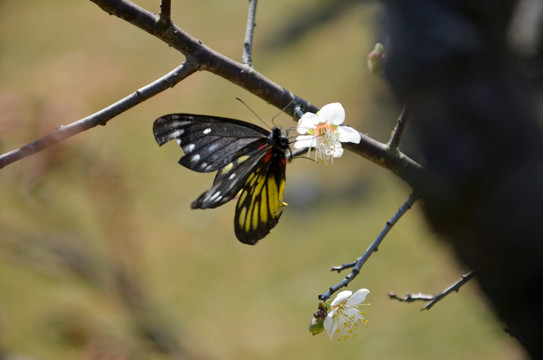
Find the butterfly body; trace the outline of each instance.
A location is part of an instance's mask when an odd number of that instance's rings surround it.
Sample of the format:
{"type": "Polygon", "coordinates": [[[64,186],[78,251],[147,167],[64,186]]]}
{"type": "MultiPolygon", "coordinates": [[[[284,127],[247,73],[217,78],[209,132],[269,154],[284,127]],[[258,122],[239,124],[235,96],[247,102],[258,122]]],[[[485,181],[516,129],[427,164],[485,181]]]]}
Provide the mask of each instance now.
{"type": "Polygon", "coordinates": [[[281,214],[281,207],[285,205],[282,198],[285,181],[286,157],[285,153],[289,148],[289,143],[279,127],[274,127],[271,132],[253,124],[233,119],[211,116],[187,114],[171,114],[160,117],[154,122],[153,129],[156,141],[160,146],[175,138],[185,153],[178,163],[197,172],[217,172],[212,186],[191,204],[192,209],[215,208],[231,200],[239,194],[234,221],[235,232],[238,239],[245,244],[254,244],[266,235],[276,225],[281,214]]]}

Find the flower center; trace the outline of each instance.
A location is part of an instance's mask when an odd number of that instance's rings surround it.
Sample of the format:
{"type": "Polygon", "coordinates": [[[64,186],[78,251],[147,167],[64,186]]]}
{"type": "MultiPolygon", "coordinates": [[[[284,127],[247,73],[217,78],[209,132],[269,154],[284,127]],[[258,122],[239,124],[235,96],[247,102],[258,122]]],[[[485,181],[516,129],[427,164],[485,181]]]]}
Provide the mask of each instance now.
{"type": "Polygon", "coordinates": [[[333,129],[331,125],[327,123],[319,123],[315,128],[315,135],[318,136],[323,135],[327,133],[333,133],[333,129]]]}

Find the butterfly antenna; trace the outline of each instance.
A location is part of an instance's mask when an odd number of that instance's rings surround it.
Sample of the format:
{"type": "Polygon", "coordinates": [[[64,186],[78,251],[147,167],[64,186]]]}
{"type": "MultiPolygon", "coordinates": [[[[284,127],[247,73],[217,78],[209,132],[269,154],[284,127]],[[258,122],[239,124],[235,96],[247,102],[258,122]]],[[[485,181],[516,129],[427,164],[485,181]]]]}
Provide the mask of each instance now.
{"type": "Polygon", "coordinates": [[[272,128],[261,118],[260,118],[258,114],[246,103],[240,98],[238,97],[236,97],[236,100],[240,101],[254,116],[264,124],[267,128],[272,128]]]}
{"type": "Polygon", "coordinates": [[[275,127],[276,125],[274,120],[281,114],[284,113],[286,109],[290,106],[295,103],[295,101],[297,100],[293,99],[283,108],[275,115],[272,117],[271,122],[272,122],[275,127]]]}
{"type": "Polygon", "coordinates": [[[290,141],[292,138],[296,137],[296,135],[292,135],[291,137],[290,132],[295,129],[297,128],[293,126],[292,126],[290,127],[289,127],[285,129],[286,137],[289,139],[289,143],[291,143],[294,141],[290,141]]]}

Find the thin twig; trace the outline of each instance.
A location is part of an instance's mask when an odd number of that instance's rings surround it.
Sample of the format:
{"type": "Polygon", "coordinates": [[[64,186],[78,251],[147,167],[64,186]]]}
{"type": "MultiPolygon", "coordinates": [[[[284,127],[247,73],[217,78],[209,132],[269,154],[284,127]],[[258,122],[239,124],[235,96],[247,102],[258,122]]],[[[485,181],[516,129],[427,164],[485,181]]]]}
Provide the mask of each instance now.
{"type": "Polygon", "coordinates": [[[4,154],[0,156],[0,169],[16,161],[34,154],[59,143],[68,138],[98,125],[104,125],[112,118],[131,108],[157,94],[173,86],[196,71],[195,67],[191,63],[185,62],[180,66],[157,80],[137,90],[132,94],[101,110],[96,113],[67,125],[61,126],[45,136],[28,144],[4,154]]]}
{"type": "Polygon", "coordinates": [[[171,22],[171,0],[162,0],[160,6],[161,10],[160,15],[160,20],[163,24],[167,24],[171,22]]]}
{"type": "Polygon", "coordinates": [[[256,26],[255,22],[256,12],[257,0],[249,0],[249,5],[248,16],[244,41],[243,53],[242,58],[242,63],[252,67],[252,48],[254,31],[254,27],[256,26]]]}
{"type": "Polygon", "coordinates": [[[403,297],[399,296],[392,292],[390,292],[387,294],[390,300],[391,299],[397,300],[401,302],[406,302],[408,303],[418,301],[430,301],[434,299],[434,297],[435,296],[421,293],[414,294],[408,293],[406,293],[405,297],[403,297]]]}
{"type": "Polygon", "coordinates": [[[339,273],[344,270],[350,268],[354,267],[357,263],[356,260],[355,262],[344,264],[337,266],[333,266],[331,269],[331,271],[336,271],[339,273]]]}
{"type": "Polygon", "coordinates": [[[397,120],[396,126],[395,127],[392,132],[391,137],[388,144],[389,148],[394,149],[398,149],[401,138],[406,125],[408,119],[408,115],[406,106],[404,106],[400,115],[397,120]]]}
{"type": "Polygon", "coordinates": [[[411,194],[405,202],[385,225],[381,232],[364,253],[363,255],[356,260],[356,262],[333,267],[332,266],[331,271],[337,271],[339,272],[347,268],[352,268],[352,271],[340,282],[335,285],[331,286],[327,292],[318,296],[320,300],[325,301],[330,298],[331,295],[341,288],[346,286],[358,275],[363,264],[368,260],[372,253],[377,251],[382,241],[391,229],[399,220],[411,207],[417,198],[414,194],[411,194]]]}
{"type": "Polygon", "coordinates": [[[420,310],[428,310],[450,293],[459,291],[459,289],[476,275],[474,269],[468,273],[461,276],[461,279],[456,282],[450,286],[442,292],[435,295],[429,295],[420,293],[414,294],[407,293],[405,297],[398,296],[394,293],[388,293],[389,298],[403,302],[424,301],[428,303],[420,310]]]}
{"type": "Polygon", "coordinates": [[[220,76],[245,89],[281,110],[290,103],[285,112],[291,114],[295,103],[303,107],[304,111],[317,112],[318,108],[305,100],[296,96],[291,92],[280,86],[253,69],[231,59],[205,45],[199,40],[172,23],[165,26],[159,21],[160,17],[128,0],[90,0],[108,13],[116,16],[136,26],[163,41],[186,56],[188,60],[197,65],[198,70],[204,70],[220,76]]]}

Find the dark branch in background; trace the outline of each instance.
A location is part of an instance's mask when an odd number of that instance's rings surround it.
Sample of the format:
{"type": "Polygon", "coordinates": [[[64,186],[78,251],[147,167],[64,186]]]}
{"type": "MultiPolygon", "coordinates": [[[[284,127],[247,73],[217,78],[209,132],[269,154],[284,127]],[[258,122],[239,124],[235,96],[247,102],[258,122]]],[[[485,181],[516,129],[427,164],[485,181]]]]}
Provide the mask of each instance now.
{"type": "Polygon", "coordinates": [[[171,0],[162,0],[160,6],[161,10],[160,15],[160,19],[161,23],[165,25],[171,22],[171,0]]]}
{"type": "Polygon", "coordinates": [[[164,76],[153,82],[141,88],[130,95],[94,114],[65,126],[61,126],[49,134],[31,143],[4,154],[0,156],[0,169],[16,161],[39,152],[68,138],[98,125],[105,125],[109,120],[155,95],[173,86],[196,71],[192,64],[186,62],[164,76]]]}
{"type": "Polygon", "coordinates": [[[112,281],[114,294],[126,307],[130,312],[135,321],[134,325],[138,331],[138,335],[152,344],[156,351],[173,359],[189,359],[193,358],[178,340],[178,334],[171,327],[169,322],[161,316],[161,314],[146,293],[144,288],[139,284],[136,278],[132,275],[128,266],[119,261],[112,264],[112,268],[109,272],[113,278],[112,281]]]}
{"type": "Polygon", "coordinates": [[[391,149],[398,149],[399,144],[408,119],[408,115],[406,106],[404,106],[400,115],[397,120],[397,122],[395,128],[394,128],[390,139],[388,145],[391,149]]]}
{"type": "Polygon", "coordinates": [[[543,285],[543,222],[540,217],[543,212],[543,128],[533,91],[533,83],[529,83],[513,58],[507,31],[517,1],[384,0],[383,7],[389,43],[385,65],[385,74],[393,92],[408,108],[410,132],[425,163],[425,176],[415,180],[411,185],[423,204],[422,209],[435,232],[455,250],[458,259],[468,268],[477,269],[478,284],[491,303],[495,312],[534,359],[543,359],[543,308],[537,292],[543,285]]]}
{"type": "Polygon", "coordinates": [[[363,264],[368,260],[372,253],[377,251],[380,244],[391,229],[399,220],[411,207],[417,198],[414,194],[411,194],[406,201],[386,224],[380,233],[363,255],[356,260],[355,262],[338,266],[332,267],[331,271],[337,271],[338,273],[347,268],[352,268],[352,271],[340,282],[335,285],[331,286],[327,292],[318,296],[320,300],[325,301],[330,298],[332,294],[333,294],[341,288],[346,286],[358,275],[363,264]]]}
{"type": "Polygon", "coordinates": [[[44,236],[28,236],[25,242],[13,241],[10,249],[15,260],[44,275],[57,277],[67,275],[74,276],[88,284],[99,295],[103,296],[104,301],[111,301],[113,305],[120,304],[123,311],[127,312],[135,327],[138,336],[153,345],[154,350],[172,359],[203,359],[202,355],[197,354],[178,339],[184,339],[179,329],[172,330],[169,322],[155,304],[147,288],[137,281],[130,266],[133,262],[124,263],[117,259],[99,252],[81,240],[52,234],[44,236]]]}
{"type": "Polygon", "coordinates": [[[450,286],[442,292],[438,294],[434,295],[428,295],[420,293],[414,294],[407,293],[405,297],[398,296],[394,293],[388,293],[389,298],[403,302],[424,301],[428,303],[420,310],[428,310],[432,307],[439,301],[448,295],[453,292],[458,292],[460,288],[470,280],[476,275],[474,269],[468,273],[461,276],[461,279],[450,286]]]}
{"type": "Polygon", "coordinates": [[[256,12],[257,0],[249,0],[249,6],[247,23],[243,49],[242,62],[244,64],[252,67],[252,47],[253,41],[254,29],[256,25],[255,22],[256,12]]]}

